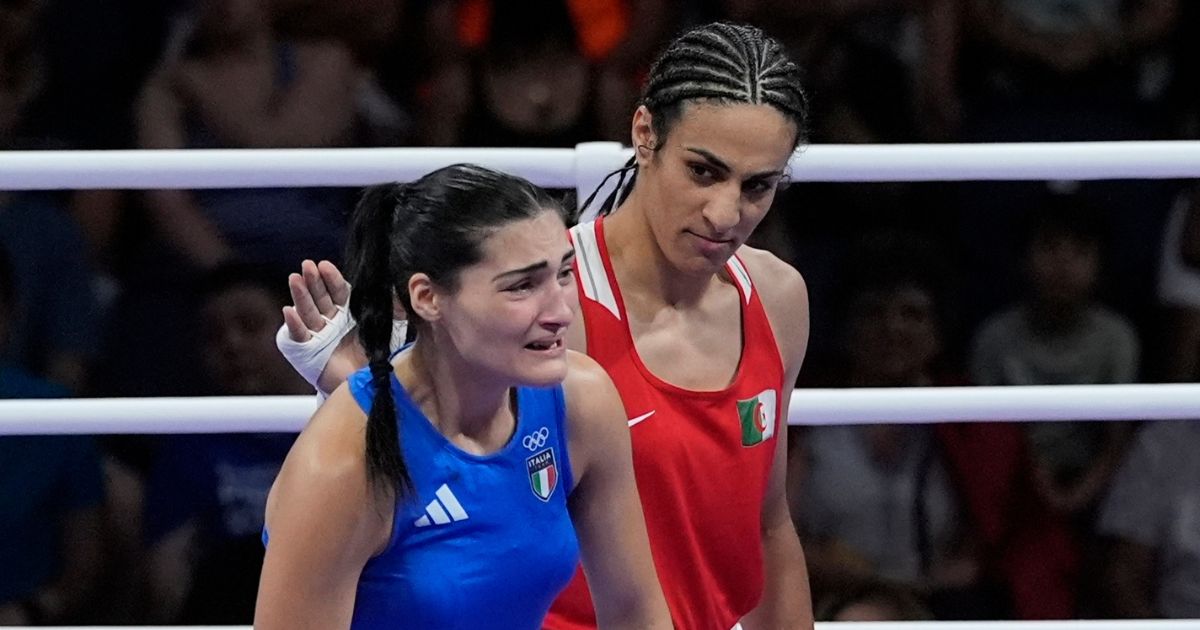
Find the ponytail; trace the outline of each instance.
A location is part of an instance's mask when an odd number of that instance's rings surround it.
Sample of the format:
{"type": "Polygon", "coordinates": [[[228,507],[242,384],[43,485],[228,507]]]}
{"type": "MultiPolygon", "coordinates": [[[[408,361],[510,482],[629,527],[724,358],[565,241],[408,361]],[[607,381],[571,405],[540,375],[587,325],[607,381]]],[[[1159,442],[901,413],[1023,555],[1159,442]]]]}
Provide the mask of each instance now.
{"type": "Polygon", "coordinates": [[[587,211],[597,195],[614,175],[619,177],[614,189],[606,198],[596,211],[596,216],[606,216],[610,214],[628,197],[636,180],[638,169],[636,156],[632,156],[621,168],[609,173],[592,192],[582,205],[579,213],[579,217],[587,217],[587,211]],[[629,175],[629,179],[626,183],[626,175],[629,175]]]}
{"type": "Polygon", "coordinates": [[[353,213],[348,234],[346,261],[347,278],[354,287],[350,299],[350,313],[357,321],[357,334],[368,360],[374,393],[366,429],[366,461],[372,486],[392,491],[401,499],[413,492],[413,481],[404,460],[399,435],[390,347],[394,303],[398,301],[408,313],[407,341],[413,341],[419,329],[428,326],[413,309],[407,286],[414,273],[425,274],[444,291],[456,292],[461,270],[484,259],[483,242],[501,225],[561,209],[540,189],[523,179],[474,165],[462,164],[440,168],[411,183],[378,185],[366,188],[353,213]]]}
{"type": "Polygon", "coordinates": [[[368,358],[374,391],[373,400],[366,427],[366,450],[368,475],[373,485],[392,491],[401,498],[412,491],[412,480],[402,454],[397,427],[398,419],[391,383],[393,370],[390,360],[390,344],[392,327],[393,297],[397,292],[391,280],[399,275],[393,274],[392,237],[396,214],[402,210],[405,194],[405,185],[387,184],[370,187],[364,193],[355,210],[348,246],[349,271],[354,288],[350,300],[350,310],[357,323],[357,334],[368,358]]]}

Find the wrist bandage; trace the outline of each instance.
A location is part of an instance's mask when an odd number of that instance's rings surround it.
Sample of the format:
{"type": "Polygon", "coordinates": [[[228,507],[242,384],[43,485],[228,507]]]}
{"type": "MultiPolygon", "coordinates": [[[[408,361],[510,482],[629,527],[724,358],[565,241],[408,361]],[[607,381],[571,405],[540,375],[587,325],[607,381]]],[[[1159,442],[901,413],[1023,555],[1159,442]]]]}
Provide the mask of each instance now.
{"type": "MultiPolygon", "coordinates": [[[[336,306],[337,312],[333,318],[322,316],[327,325],[319,331],[311,331],[311,337],[302,343],[292,340],[285,325],[281,326],[276,335],[276,345],[285,358],[302,377],[319,391],[318,380],[342,339],[354,329],[356,323],[345,306],[336,306]]],[[[390,348],[393,354],[405,343],[407,328],[407,320],[393,320],[390,348]]]]}
{"type": "Polygon", "coordinates": [[[285,358],[304,379],[315,387],[322,372],[342,339],[353,330],[356,323],[345,306],[336,306],[337,311],[333,318],[322,316],[327,324],[319,331],[311,331],[311,337],[302,343],[292,340],[285,325],[278,330],[276,336],[276,345],[285,358]]]}

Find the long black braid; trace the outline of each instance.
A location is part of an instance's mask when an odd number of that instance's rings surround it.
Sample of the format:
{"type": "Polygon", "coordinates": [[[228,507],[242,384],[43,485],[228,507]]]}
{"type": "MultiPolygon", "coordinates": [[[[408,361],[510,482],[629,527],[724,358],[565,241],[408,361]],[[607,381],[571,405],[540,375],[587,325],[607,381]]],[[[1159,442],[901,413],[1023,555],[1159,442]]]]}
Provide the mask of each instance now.
{"type": "Polygon", "coordinates": [[[457,290],[458,271],[483,259],[482,242],[505,223],[533,217],[544,211],[564,212],[543,190],[523,179],[474,165],[454,165],[437,170],[409,184],[385,184],[366,188],[353,214],[347,245],[347,278],[353,287],[349,307],[357,323],[358,337],[366,353],[375,390],[366,430],[367,467],[372,484],[394,491],[401,499],[412,491],[412,482],[399,441],[397,410],[392,390],[391,337],[394,299],[407,311],[409,342],[425,324],[412,307],[407,287],[414,273],[423,273],[445,291],[457,290]]]}

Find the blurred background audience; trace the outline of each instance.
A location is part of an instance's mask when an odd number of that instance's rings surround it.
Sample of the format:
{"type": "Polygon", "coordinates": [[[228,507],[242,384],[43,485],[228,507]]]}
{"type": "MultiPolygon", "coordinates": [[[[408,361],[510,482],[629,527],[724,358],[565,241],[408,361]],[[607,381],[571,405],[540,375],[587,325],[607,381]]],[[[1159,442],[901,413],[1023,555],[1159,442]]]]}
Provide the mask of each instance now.
{"type": "MultiPolygon", "coordinates": [[[[719,18],[752,22],[784,41],[807,74],[816,143],[874,143],[1198,139],[1200,126],[1200,4],[1175,0],[370,0],[0,0],[0,150],[444,146],[570,147],[594,139],[626,142],[642,79],[657,48],[689,25],[719,18]]],[[[1193,181],[790,184],[753,240],[801,269],[812,293],[812,337],[800,387],[900,387],[1200,381],[1200,185],[1193,181]]],[[[796,429],[788,455],[792,512],[808,553],[818,616],[827,620],[1021,619],[1200,616],[1200,429],[1188,422],[878,425],[796,429]]],[[[352,190],[306,189],[0,192],[0,397],[307,394],[272,346],[289,273],[305,258],[339,259],[352,190]]],[[[0,625],[250,622],[260,562],[262,503],[292,435],[0,437],[0,625]]]]}

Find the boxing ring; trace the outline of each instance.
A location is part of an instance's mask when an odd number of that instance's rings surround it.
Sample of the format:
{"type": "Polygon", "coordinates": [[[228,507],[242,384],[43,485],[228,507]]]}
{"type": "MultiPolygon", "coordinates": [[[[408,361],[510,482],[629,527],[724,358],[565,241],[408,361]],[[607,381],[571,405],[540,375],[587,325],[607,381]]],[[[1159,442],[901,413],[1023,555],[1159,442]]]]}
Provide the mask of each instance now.
{"type": "MultiPolygon", "coordinates": [[[[1180,620],[1119,620],[1115,621],[1049,621],[1027,622],[816,622],[816,630],[1194,630],[1200,626],[1200,621],[1180,620]]],[[[46,630],[252,630],[250,626],[123,626],[55,627],[40,627],[46,630]]]]}
{"type": "MultiPolygon", "coordinates": [[[[574,189],[584,199],[610,171],[621,166],[632,152],[616,143],[585,143],[573,149],[447,149],[217,150],[0,152],[0,190],[118,189],[361,186],[386,181],[409,181],[437,167],[469,161],[520,175],[545,188],[574,189]]],[[[1200,178],[1200,142],[1190,141],[958,145],[820,145],[803,148],[791,161],[789,179],[794,182],[918,182],[927,181],[1174,179],[1200,178]]],[[[796,390],[792,395],[788,424],[803,425],[888,422],[1200,419],[1200,384],[1081,386],[817,389],[796,390]]],[[[267,432],[299,431],[318,404],[313,396],[270,396],[262,397],[28,400],[0,400],[0,435],[267,432]]],[[[861,630],[1200,630],[1200,620],[1125,621],[817,623],[818,628],[850,627],[861,630]]],[[[105,630],[132,630],[107,625],[105,630]]]]}

